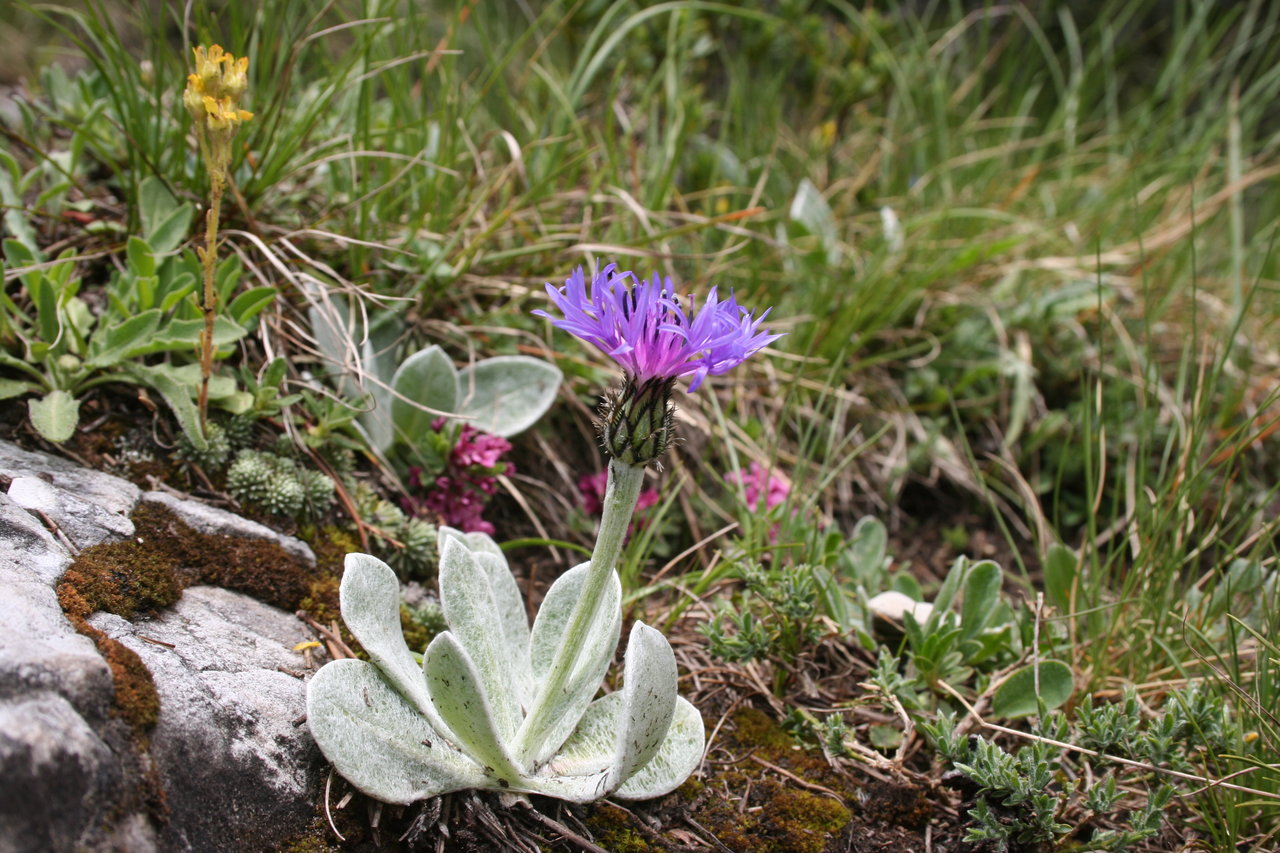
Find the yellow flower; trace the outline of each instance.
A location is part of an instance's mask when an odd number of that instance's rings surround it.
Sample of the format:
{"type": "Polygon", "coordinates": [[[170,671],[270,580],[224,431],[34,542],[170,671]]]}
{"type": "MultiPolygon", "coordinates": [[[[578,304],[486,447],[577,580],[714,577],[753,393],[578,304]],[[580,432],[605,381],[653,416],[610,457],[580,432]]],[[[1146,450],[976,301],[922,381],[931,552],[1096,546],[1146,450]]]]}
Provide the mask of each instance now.
{"type": "Polygon", "coordinates": [[[195,72],[189,75],[183,97],[184,106],[197,122],[198,130],[225,131],[252,118],[252,113],[239,108],[238,100],[248,88],[247,70],[249,62],[247,56],[237,59],[217,45],[206,48],[199,46],[194,48],[195,72]]]}
{"type": "Polygon", "coordinates": [[[252,113],[235,107],[232,99],[228,97],[218,99],[205,95],[202,100],[202,104],[208,129],[212,131],[221,131],[235,128],[239,124],[249,120],[253,117],[252,113]]]}
{"type": "Polygon", "coordinates": [[[223,74],[222,83],[224,89],[230,97],[237,98],[245,92],[248,86],[247,71],[249,60],[245,57],[232,61],[233,57],[227,55],[227,68],[223,74]]]}

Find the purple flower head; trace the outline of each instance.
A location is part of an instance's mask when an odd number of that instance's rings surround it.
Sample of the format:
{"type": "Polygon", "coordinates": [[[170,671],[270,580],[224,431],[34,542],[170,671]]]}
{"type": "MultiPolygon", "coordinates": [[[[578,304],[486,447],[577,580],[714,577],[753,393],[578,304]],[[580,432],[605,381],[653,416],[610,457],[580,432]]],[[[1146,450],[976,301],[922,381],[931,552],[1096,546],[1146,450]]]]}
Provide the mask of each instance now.
{"type": "Polygon", "coordinates": [[[564,316],[560,319],[538,309],[532,313],[549,318],[557,326],[594,345],[616,360],[639,386],[651,380],[692,375],[688,391],[695,391],[708,375],[721,375],[782,335],[759,329],[769,310],[757,318],[737,303],[733,294],[721,301],[714,286],[698,308],[694,297],[688,297],[683,307],[669,279],[655,275],[648,281],[640,280],[631,272],[621,272],[611,263],[592,278],[589,293],[581,266],[559,288],[546,284],[548,295],[564,316]]]}

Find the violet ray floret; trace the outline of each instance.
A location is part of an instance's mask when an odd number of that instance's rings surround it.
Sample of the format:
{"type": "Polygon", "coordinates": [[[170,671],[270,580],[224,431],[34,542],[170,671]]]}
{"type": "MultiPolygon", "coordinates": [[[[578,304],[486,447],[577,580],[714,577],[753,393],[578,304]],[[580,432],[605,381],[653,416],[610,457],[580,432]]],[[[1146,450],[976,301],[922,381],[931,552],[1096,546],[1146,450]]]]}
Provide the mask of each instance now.
{"type": "Polygon", "coordinates": [[[684,307],[674,291],[671,279],[654,274],[649,280],[638,279],[631,271],[619,271],[616,264],[609,264],[592,278],[589,289],[581,266],[558,288],[547,282],[547,294],[563,315],[560,319],[540,309],[532,313],[550,319],[556,326],[598,347],[622,366],[640,384],[652,379],[692,375],[688,391],[695,391],[708,375],[722,375],[782,335],[759,328],[771,309],[756,317],[737,303],[732,291],[727,299],[720,300],[714,286],[699,306],[694,296],[687,296],[684,307]]]}

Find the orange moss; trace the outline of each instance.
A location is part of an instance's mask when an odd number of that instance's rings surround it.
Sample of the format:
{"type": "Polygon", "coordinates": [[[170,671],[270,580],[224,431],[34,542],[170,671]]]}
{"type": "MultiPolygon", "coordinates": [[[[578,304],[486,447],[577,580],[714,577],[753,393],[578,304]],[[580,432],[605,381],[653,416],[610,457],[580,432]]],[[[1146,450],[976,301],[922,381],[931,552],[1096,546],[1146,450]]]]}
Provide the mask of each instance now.
{"type": "Polygon", "coordinates": [[[158,719],[160,708],[160,701],[150,672],[141,659],[133,650],[100,632],[94,632],[99,635],[94,638],[112,673],[114,693],[113,707],[120,717],[130,724],[136,732],[144,732],[153,727],[158,719]]]}
{"type": "Polygon", "coordinates": [[[150,612],[169,605],[176,601],[181,591],[174,574],[171,562],[165,555],[150,553],[140,549],[136,542],[127,541],[96,546],[82,552],[72,567],[65,572],[59,584],[59,596],[81,612],[77,615],[87,616],[91,612],[102,610],[129,618],[140,612],[150,612]]]}

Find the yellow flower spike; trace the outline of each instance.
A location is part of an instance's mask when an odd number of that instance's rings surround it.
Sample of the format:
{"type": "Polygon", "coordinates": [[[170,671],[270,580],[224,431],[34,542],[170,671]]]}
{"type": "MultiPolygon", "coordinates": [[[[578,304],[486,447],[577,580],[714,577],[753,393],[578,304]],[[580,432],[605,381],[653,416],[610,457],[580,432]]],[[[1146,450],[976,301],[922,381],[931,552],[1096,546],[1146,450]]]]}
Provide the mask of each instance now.
{"type": "Polygon", "coordinates": [[[239,99],[248,89],[248,57],[236,58],[216,44],[208,47],[198,46],[193,48],[195,71],[189,75],[182,98],[184,106],[193,118],[196,140],[210,178],[210,203],[207,210],[204,246],[197,249],[204,275],[202,307],[205,322],[199,339],[201,382],[198,398],[198,408],[202,432],[207,428],[208,387],[213,368],[214,351],[213,342],[217,297],[214,280],[217,252],[217,239],[223,193],[230,179],[229,173],[232,156],[232,142],[240,124],[253,119],[253,113],[240,108],[239,99]]]}
{"type": "Polygon", "coordinates": [[[203,86],[201,78],[195,74],[190,74],[188,78],[188,84],[183,94],[183,104],[192,118],[199,122],[204,113],[203,98],[203,86]]]}

